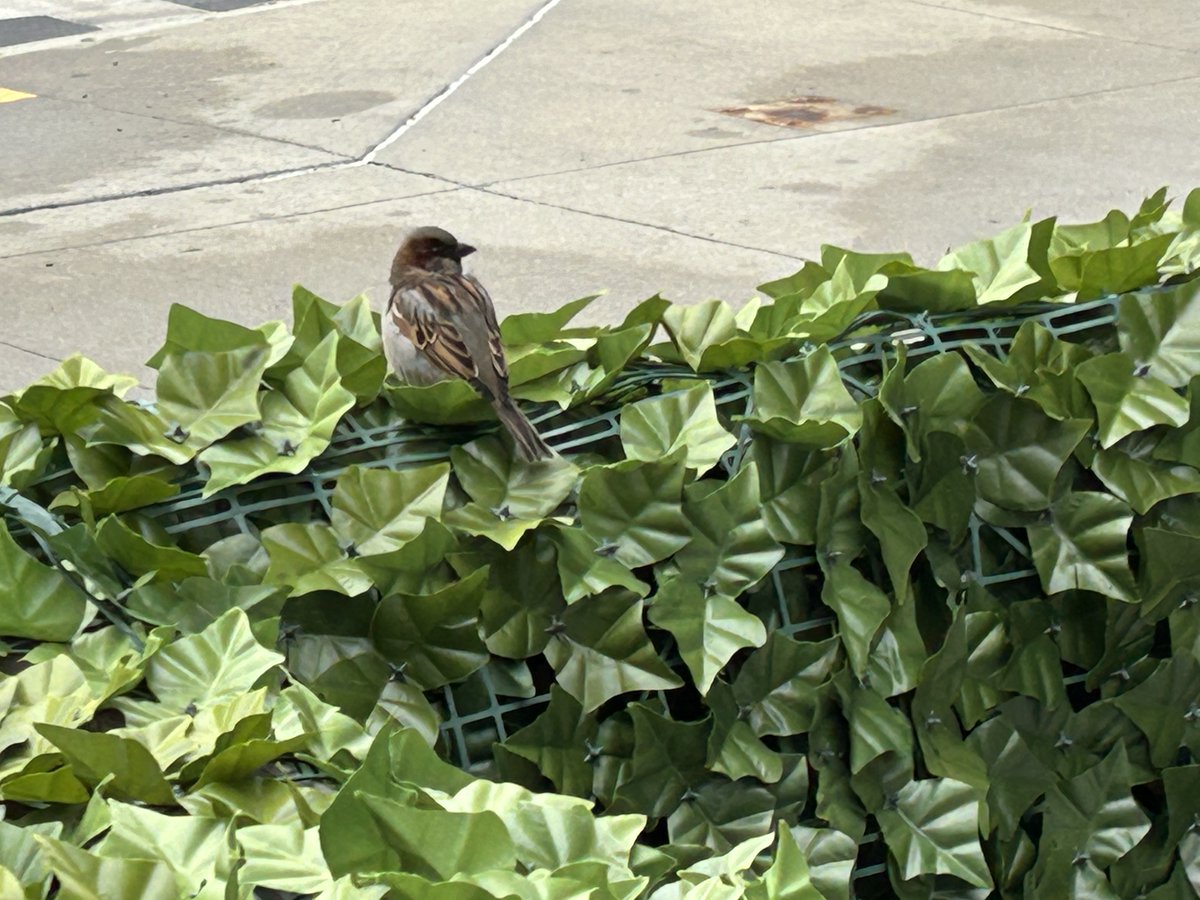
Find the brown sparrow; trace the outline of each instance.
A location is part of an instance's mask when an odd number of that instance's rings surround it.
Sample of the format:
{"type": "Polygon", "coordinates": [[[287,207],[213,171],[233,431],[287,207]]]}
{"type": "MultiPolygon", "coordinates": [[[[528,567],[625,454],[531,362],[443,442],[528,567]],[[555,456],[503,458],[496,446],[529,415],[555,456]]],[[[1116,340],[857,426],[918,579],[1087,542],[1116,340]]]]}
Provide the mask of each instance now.
{"type": "Polygon", "coordinates": [[[427,385],[450,376],[464,379],[493,406],[499,419],[512,436],[519,455],[530,462],[555,455],[509,395],[507,367],[492,299],[477,279],[462,272],[461,260],[476,248],[458,242],[449,232],[437,227],[421,227],[410,232],[394,257],[390,273],[391,295],[383,320],[383,347],[391,370],[408,384],[427,385]]]}

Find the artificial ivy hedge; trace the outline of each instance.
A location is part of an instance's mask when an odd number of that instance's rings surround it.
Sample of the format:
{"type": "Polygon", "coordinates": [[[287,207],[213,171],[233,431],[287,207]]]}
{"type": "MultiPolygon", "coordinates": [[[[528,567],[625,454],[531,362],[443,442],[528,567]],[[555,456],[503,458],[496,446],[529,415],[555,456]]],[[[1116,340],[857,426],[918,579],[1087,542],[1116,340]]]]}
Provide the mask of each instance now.
{"type": "Polygon", "coordinates": [[[652,297],[614,327],[571,327],[583,300],[554,313],[511,316],[503,325],[517,396],[562,410],[541,424],[567,452],[547,465],[515,463],[466,385],[385,385],[376,319],[362,298],[338,307],[297,289],[294,326],[243,327],[176,307],[153,365],[159,373],[154,407],[121,399],[134,383],[76,357],[0,406],[0,634],[6,637],[0,693],[0,896],[233,897],[576,898],[1018,897],[1192,897],[1200,887],[1200,390],[1200,190],[1174,213],[1160,191],[1130,217],[1116,211],[1097,224],[1026,222],[921,269],[905,254],[867,255],[829,247],[793,277],[762,286],[767,302],[680,307],[652,297]],[[346,466],[327,484],[313,475],[311,504],[243,506],[234,534],[186,516],[188,491],[234,506],[241,485],[286,494],[328,459],[339,422],[383,423],[428,422],[421,454],[346,466]],[[1025,322],[1005,340],[929,353],[941,322],[1025,322]],[[490,749],[453,730],[472,696],[511,724],[490,749]],[[1107,327],[1076,330],[1043,326],[1044,302],[1116,311],[1107,327]],[[897,334],[874,366],[850,361],[894,324],[895,313],[920,326],[897,334]],[[612,433],[572,442],[579,428],[619,404],[612,433]],[[740,406],[711,385],[742,382],[740,406]]]}

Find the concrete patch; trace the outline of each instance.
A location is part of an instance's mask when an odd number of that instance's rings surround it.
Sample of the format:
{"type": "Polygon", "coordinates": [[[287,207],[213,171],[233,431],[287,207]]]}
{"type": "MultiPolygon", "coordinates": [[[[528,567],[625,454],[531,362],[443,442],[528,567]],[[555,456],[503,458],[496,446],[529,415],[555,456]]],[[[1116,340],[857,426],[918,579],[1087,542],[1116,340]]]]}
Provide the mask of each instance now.
{"type": "Polygon", "coordinates": [[[0,47],[80,34],[98,30],[95,26],[76,23],[49,16],[29,16],[17,18],[0,19],[0,47]]]}

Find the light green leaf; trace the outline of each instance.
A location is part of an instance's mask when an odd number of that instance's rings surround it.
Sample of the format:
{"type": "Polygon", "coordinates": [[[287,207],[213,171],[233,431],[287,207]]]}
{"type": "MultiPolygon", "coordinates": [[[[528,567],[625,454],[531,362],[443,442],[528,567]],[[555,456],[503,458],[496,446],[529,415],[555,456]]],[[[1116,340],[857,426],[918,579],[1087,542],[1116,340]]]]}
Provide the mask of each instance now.
{"type": "Polygon", "coordinates": [[[601,544],[604,552],[630,568],[646,565],[667,558],[686,545],[691,537],[691,529],[680,504],[685,467],[682,457],[670,457],[660,462],[646,462],[631,460],[608,466],[591,468],[584,476],[580,490],[579,504],[581,523],[586,534],[601,544]]]}
{"type": "Polygon", "coordinates": [[[762,646],[766,639],[766,631],[761,621],[732,599],[721,594],[707,595],[700,586],[679,578],[663,582],[651,602],[649,616],[653,623],[671,633],[700,693],[705,696],[719,672],[739,649],[762,646]]]}
{"type": "MultiPolygon", "coordinates": [[[[193,352],[203,354],[218,354],[246,348],[276,345],[281,339],[278,335],[278,329],[287,329],[281,322],[268,323],[257,329],[250,329],[236,323],[207,316],[200,312],[175,302],[169,309],[165,343],[145,364],[152,368],[159,369],[167,355],[193,352]]],[[[286,339],[289,344],[291,339],[289,334],[286,339]]]]}
{"type": "Polygon", "coordinates": [[[734,314],[728,304],[719,300],[710,300],[692,305],[674,305],[666,309],[662,316],[662,323],[679,353],[690,367],[698,371],[701,365],[701,359],[706,349],[736,336],[737,330],[734,314]]]}
{"type": "Polygon", "coordinates": [[[433,809],[418,809],[381,797],[364,795],[362,801],[395,861],[394,868],[437,880],[449,879],[457,875],[478,873],[493,869],[511,869],[516,861],[513,842],[500,817],[493,812],[459,813],[433,809]]]}
{"type": "Polygon", "coordinates": [[[777,832],[778,837],[773,863],[757,882],[751,882],[745,894],[747,900],[824,900],[825,895],[813,883],[805,853],[797,843],[791,831],[784,823],[780,823],[777,832]]]}
{"type": "Polygon", "coordinates": [[[229,879],[234,861],[226,837],[228,823],[220,819],[204,816],[172,816],[122,803],[109,803],[112,827],[96,850],[102,855],[115,858],[163,860],[174,873],[181,889],[191,895],[200,894],[207,886],[210,890],[229,879]]]}
{"type": "Polygon", "coordinates": [[[237,427],[259,421],[258,388],[269,361],[269,349],[264,343],[218,353],[202,352],[168,353],[162,360],[156,385],[158,414],[165,421],[167,432],[174,440],[193,452],[197,452],[229,434],[237,427]]]}
{"type": "Polygon", "coordinates": [[[614,696],[635,690],[664,690],[680,686],[682,682],[658,656],[642,625],[643,602],[634,595],[619,589],[582,600],[568,607],[563,613],[561,630],[556,629],[544,652],[546,659],[555,668],[558,683],[582,704],[585,713],[589,713],[614,696]]]}
{"type": "Polygon", "coordinates": [[[95,534],[97,546],[128,572],[138,575],[152,575],[154,579],[173,580],[206,575],[207,570],[203,558],[174,545],[158,523],[134,516],[124,519],[114,515],[100,522],[95,534]],[[144,533],[134,529],[128,522],[144,527],[144,533]]]}
{"type": "Polygon", "coordinates": [[[237,830],[236,837],[246,863],[238,871],[238,884],[303,894],[315,894],[332,887],[333,882],[321,851],[318,828],[303,829],[293,825],[262,824],[245,826],[237,830]]]}
{"type": "Polygon", "coordinates": [[[557,566],[565,601],[572,604],[583,597],[599,594],[612,587],[620,587],[644,597],[649,591],[649,586],[637,579],[627,566],[605,554],[597,552],[603,545],[587,534],[582,528],[557,526],[550,532],[557,550],[557,566]]]}
{"type": "Polygon", "coordinates": [[[654,461],[670,456],[680,449],[685,450],[685,465],[702,473],[711,469],[736,442],[734,436],[725,430],[718,418],[711,386],[705,382],[688,389],[622,406],[620,417],[621,440],[627,458],[654,461]]]}
{"type": "Polygon", "coordinates": [[[840,443],[857,432],[862,423],[862,413],[843,384],[836,362],[827,347],[823,346],[802,359],[766,363],[755,368],[753,395],[754,414],[744,417],[734,417],[768,436],[813,448],[828,448],[840,443]]]}
{"type": "Polygon", "coordinates": [[[565,304],[550,312],[519,313],[506,316],[500,326],[502,339],[505,345],[540,344],[556,340],[562,336],[564,327],[576,316],[603,294],[596,294],[583,297],[565,304]]]}
{"type": "Polygon", "coordinates": [[[68,843],[39,835],[38,839],[42,846],[50,869],[59,881],[62,896],[87,900],[105,900],[118,897],[178,897],[183,887],[178,884],[170,867],[164,862],[141,859],[125,859],[104,857],[75,847],[68,843]]]}
{"type": "Polygon", "coordinates": [[[568,496],[578,477],[578,469],[566,459],[556,457],[534,463],[525,462],[509,452],[498,438],[490,436],[451,449],[451,457],[456,477],[472,500],[501,520],[514,519],[538,520],[551,514],[568,496]]]}
{"type": "Polygon", "coordinates": [[[208,496],[228,486],[244,483],[267,473],[278,472],[293,474],[302,471],[312,459],[325,450],[342,415],[354,405],[355,395],[342,384],[338,366],[338,335],[330,332],[304,358],[303,364],[289,372],[280,389],[270,391],[261,399],[262,428],[255,436],[224,441],[202,452],[197,459],[208,466],[211,473],[204,492],[208,496]]]}
{"type": "Polygon", "coordinates": [[[978,818],[979,804],[974,790],[969,785],[950,779],[926,779],[911,782],[902,788],[893,809],[881,810],[877,815],[887,846],[898,863],[900,876],[906,880],[923,875],[952,874],[977,887],[990,888],[992,881],[979,841],[978,818]]]}
{"type": "Polygon", "coordinates": [[[265,528],[259,536],[270,561],[264,580],[267,584],[288,586],[294,596],[321,590],[328,590],[352,596],[365,592],[371,585],[370,579],[341,546],[332,526],[317,522],[305,523],[286,523],[265,528]]]}
{"type": "Polygon", "coordinates": [[[146,748],[136,741],[106,733],[93,732],[47,724],[37,724],[38,732],[60,750],[76,777],[87,786],[93,788],[104,779],[106,795],[116,798],[167,806],[175,805],[175,797],[155,759],[146,748]]]}
{"type": "Polygon", "coordinates": [[[4,520],[0,518],[0,635],[52,641],[68,641],[88,619],[88,605],[79,592],[74,589],[62,573],[36,560],[21,549],[13,539],[4,520]]]}
{"type": "Polygon", "coordinates": [[[1193,376],[1200,375],[1200,292],[1200,281],[1194,279],[1162,292],[1127,294],[1121,298],[1117,326],[1121,349],[1140,365],[1149,366],[1150,373],[1170,387],[1177,388],[1186,386],[1193,376]]]}
{"type": "Polygon", "coordinates": [[[235,607],[223,615],[201,633],[180,638],[159,651],[149,662],[146,673],[146,684],[164,705],[181,712],[192,705],[199,708],[209,707],[221,700],[249,690],[262,675],[283,661],[284,657],[264,647],[255,639],[245,612],[235,607]]]}
{"type": "Polygon", "coordinates": [[[1109,448],[1126,436],[1157,425],[1182,426],[1188,421],[1189,411],[1187,400],[1151,374],[1128,353],[1111,353],[1086,361],[1077,367],[1076,375],[1087,391],[1096,407],[1099,425],[1098,436],[1102,447],[1109,448]]]}
{"type": "Polygon", "coordinates": [[[444,463],[395,471],[351,466],[339,478],[332,497],[332,526],[341,543],[353,546],[359,555],[372,555],[396,550],[419,535],[424,529],[427,519],[439,517],[449,477],[449,466],[444,463]]]}
{"type": "Polygon", "coordinates": [[[1128,505],[1110,495],[1093,492],[1077,492],[1064,496],[1051,507],[1049,524],[1030,524],[1028,532],[1033,558],[1045,591],[1050,594],[1068,590],[1089,590],[1126,602],[1136,602],[1134,583],[1128,560],[1127,536],[1133,519],[1128,505]]]}
{"type": "Polygon", "coordinates": [[[939,270],[965,270],[973,274],[978,305],[999,302],[1020,302],[1036,299],[1055,292],[1057,285],[1051,274],[1047,254],[1055,221],[1048,219],[1035,223],[1023,222],[991,238],[966,245],[951,252],[937,264],[939,270]]]}

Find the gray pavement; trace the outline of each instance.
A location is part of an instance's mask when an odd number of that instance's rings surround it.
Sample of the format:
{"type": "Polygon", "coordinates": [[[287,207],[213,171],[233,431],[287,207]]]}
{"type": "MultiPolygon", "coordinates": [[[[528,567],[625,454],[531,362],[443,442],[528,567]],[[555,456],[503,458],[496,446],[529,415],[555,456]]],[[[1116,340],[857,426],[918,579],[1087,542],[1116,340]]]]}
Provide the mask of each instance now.
{"type": "Polygon", "coordinates": [[[655,291],[684,302],[719,296],[740,303],[763,281],[789,273],[827,241],[866,250],[907,249],[929,264],[950,246],[995,232],[1032,210],[1079,221],[1137,201],[1164,183],[1180,194],[1200,183],[1200,29],[1192,0],[1061,0],[1047,13],[1038,0],[846,0],[656,3],[646,0],[277,0],[0,0],[0,386],[16,389],[75,351],[153,383],[142,363],[160,343],[172,301],[250,324],[288,316],[295,281],[337,301],[364,291],[382,301],[389,257],[404,227],[439,223],[480,247],[475,270],[491,288],[501,313],[545,308],[607,287],[608,297],[588,310],[593,320],[614,317],[655,291]],[[719,111],[805,97],[789,128],[719,111]],[[40,16],[93,29],[64,37],[58,25],[38,35],[40,16]]]}

